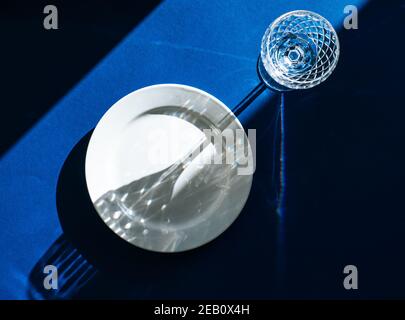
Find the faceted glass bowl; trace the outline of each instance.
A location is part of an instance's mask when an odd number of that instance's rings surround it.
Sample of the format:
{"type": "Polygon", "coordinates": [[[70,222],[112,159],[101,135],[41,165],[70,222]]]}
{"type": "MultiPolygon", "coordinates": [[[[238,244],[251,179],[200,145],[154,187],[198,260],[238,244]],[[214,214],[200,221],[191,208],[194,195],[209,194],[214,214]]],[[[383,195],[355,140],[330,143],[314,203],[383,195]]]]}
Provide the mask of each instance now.
{"type": "Polygon", "coordinates": [[[261,54],[259,64],[259,71],[265,83],[274,89],[281,91],[295,89],[305,89],[313,87],[319,84],[328,78],[335,68],[337,64],[339,56],[339,43],[337,34],[332,25],[323,17],[315,13],[308,11],[299,10],[290,12],[283,15],[276,19],[267,29],[262,39],[261,48],[261,54]]]}

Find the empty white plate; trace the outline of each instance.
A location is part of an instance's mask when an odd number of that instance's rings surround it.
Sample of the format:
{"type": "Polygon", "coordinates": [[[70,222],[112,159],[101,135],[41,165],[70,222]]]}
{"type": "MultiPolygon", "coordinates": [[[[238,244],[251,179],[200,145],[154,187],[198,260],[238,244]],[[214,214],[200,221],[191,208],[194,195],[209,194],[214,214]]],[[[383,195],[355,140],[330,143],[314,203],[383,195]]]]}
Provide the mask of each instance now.
{"type": "Polygon", "coordinates": [[[92,201],[98,213],[105,223],[119,236],[137,247],[160,252],[176,252],[192,249],[211,241],[227,229],[240,213],[247,199],[252,183],[252,171],[240,175],[239,167],[253,164],[251,148],[244,132],[242,138],[235,135],[233,146],[226,143],[226,148],[242,145],[248,151],[243,165],[238,157],[230,163],[211,164],[212,159],[222,151],[210,142],[197,157],[191,158],[187,156],[205,139],[204,128],[222,132],[220,125],[226,117],[232,116],[231,121],[227,121],[227,131],[234,132],[243,130],[240,123],[223,103],[208,93],[192,87],[174,84],[161,84],[140,89],[127,95],[112,106],[101,119],[95,129],[90,140],[86,156],[85,171],[88,190],[92,201]],[[187,162],[183,159],[193,159],[187,162]]]}

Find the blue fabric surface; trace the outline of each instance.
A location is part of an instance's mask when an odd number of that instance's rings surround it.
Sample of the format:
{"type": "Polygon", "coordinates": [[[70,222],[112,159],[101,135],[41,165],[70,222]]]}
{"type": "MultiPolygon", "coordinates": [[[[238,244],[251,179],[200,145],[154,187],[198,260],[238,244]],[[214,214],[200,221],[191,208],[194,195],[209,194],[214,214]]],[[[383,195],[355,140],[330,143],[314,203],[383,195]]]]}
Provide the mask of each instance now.
{"type": "MultiPolygon", "coordinates": [[[[61,233],[55,201],[56,184],[62,165],[76,143],[95,126],[102,115],[113,103],[133,90],[156,83],[181,83],[197,87],[214,95],[230,107],[234,106],[257,84],[256,65],[261,37],[268,24],[281,14],[296,9],[309,9],[324,16],[340,29],[344,16],[343,9],[347,2],[343,0],[303,1],[262,0],[248,1],[237,0],[219,1],[208,1],[168,0],[163,3],[134,30],[68,94],[60,101],[17,143],[0,159],[0,222],[2,229],[0,236],[0,299],[23,299],[27,297],[28,274],[39,259],[61,233]]],[[[229,288],[230,297],[266,297],[265,280],[255,293],[229,288]]],[[[264,273],[273,267],[266,265],[266,252],[261,256],[243,256],[255,264],[263,263],[257,271],[264,273]]],[[[256,242],[255,229],[243,235],[246,243],[240,250],[248,251],[250,246],[256,242]]],[[[240,118],[244,124],[256,115],[254,107],[240,118]]],[[[207,265],[216,263],[221,256],[221,252],[216,250],[207,265]]],[[[266,189],[267,177],[259,177],[260,182],[266,189]]],[[[171,291],[162,289],[162,296],[169,297],[171,291]]],[[[351,1],[351,4],[363,5],[365,1],[351,1]]],[[[191,267],[188,271],[190,279],[195,276],[191,267]]],[[[180,292],[177,297],[186,297],[188,293],[180,292]]],[[[244,287],[254,291],[255,285],[244,287]]],[[[253,206],[248,206],[246,210],[255,210],[253,206]]],[[[244,214],[245,219],[249,219],[249,212],[244,214]]],[[[261,139],[266,139],[266,133],[262,133],[261,139]]],[[[260,239],[266,239],[264,233],[260,239]]],[[[227,239],[231,244],[234,239],[227,239]]],[[[213,284],[213,291],[218,290],[213,284]]],[[[271,222],[263,220],[263,224],[271,222]]],[[[247,270],[250,274],[254,269],[247,270]]]]}

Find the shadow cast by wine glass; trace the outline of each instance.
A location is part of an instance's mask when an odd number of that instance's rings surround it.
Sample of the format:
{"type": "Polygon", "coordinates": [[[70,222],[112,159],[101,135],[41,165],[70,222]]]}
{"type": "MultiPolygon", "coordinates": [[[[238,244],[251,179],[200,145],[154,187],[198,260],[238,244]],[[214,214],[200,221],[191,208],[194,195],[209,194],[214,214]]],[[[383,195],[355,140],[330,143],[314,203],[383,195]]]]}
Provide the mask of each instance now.
{"type": "MultiPolygon", "coordinates": [[[[277,224],[271,217],[271,229],[253,216],[274,209],[273,204],[263,200],[261,196],[263,191],[259,191],[260,187],[253,185],[252,192],[241,215],[229,229],[214,241],[196,249],[184,252],[165,254],[147,251],[134,246],[120,238],[106,225],[97,213],[87,191],[84,169],[86,151],[92,132],[91,130],[74,147],[64,163],[59,176],[56,195],[57,208],[60,221],[64,234],[55,242],[34,267],[30,275],[29,296],[34,299],[49,299],[124,298],[194,297],[208,297],[211,292],[206,283],[218,283],[229,281],[222,272],[217,275],[194,277],[195,274],[203,274],[205,269],[215,260],[219,261],[220,269],[224,266],[230,266],[239,263],[241,268],[246,265],[254,252],[269,250],[271,259],[275,259],[275,245],[271,238],[275,237],[277,224]],[[261,234],[266,234],[269,243],[260,244],[253,250],[242,252],[235,251],[234,239],[240,239],[239,234],[247,234],[247,229],[255,229],[261,234]],[[45,289],[43,268],[48,265],[55,265],[58,271],[58,290],[45,289]],[[175,289],[179,278],[184,274],[184,266],[188,266],[187,276],[190,281],[175,289]],[[203,290],[192,289],[193,285],[203,290]],[[248,217],[243,211],[250,211],[248,217]]],[[[259,113],[269,116],[275,113],[269,109],[276,107],[267,98],[262,100],[259,113]]],[[[240,244],[242,251],[246,244],[243,240],[240,244]]],[[[218,297],[225,296],[225,292],[221,292],[218,297]]],[[[226,272],[231,275],[240,268],[231,272],[226,272]]],[[[267,132],[266,128],[262,128],[263,132],[267,132]]],[[[268,122],[262,124],[269,126],[268,122]]]]}
{"type": "Polygon", "coordinates": [[[75,247],[68,241],[64,235],[61,235],[52,245],[41,258],[30,272],[29,281],[30,285],[28,291],[28,298],[35,300],[44,300],[67,299],[75,296],[80,290],[84,286],[94,278],[97,273],[97,269],[85,259],[75,247]],[[55,268],[52,271],[49,267],[55,268]],[[47,277],[43,273],[48,273],[47,277]]]}

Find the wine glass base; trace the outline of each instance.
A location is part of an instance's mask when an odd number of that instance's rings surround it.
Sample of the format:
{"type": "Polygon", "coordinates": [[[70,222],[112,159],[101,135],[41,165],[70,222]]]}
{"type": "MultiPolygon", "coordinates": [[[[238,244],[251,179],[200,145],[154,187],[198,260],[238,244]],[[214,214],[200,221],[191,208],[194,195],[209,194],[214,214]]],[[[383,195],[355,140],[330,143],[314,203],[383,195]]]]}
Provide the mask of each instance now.
{"type": "Polygon", "coordinates": [[[257,72],[262,82],[270,89],[274,91],[280,92],[284,92],[291,91],[293,90],[280,84],[270,77],[267,71],[266,71],[261,59],[259,55],[257,66],[257,72]]]}

